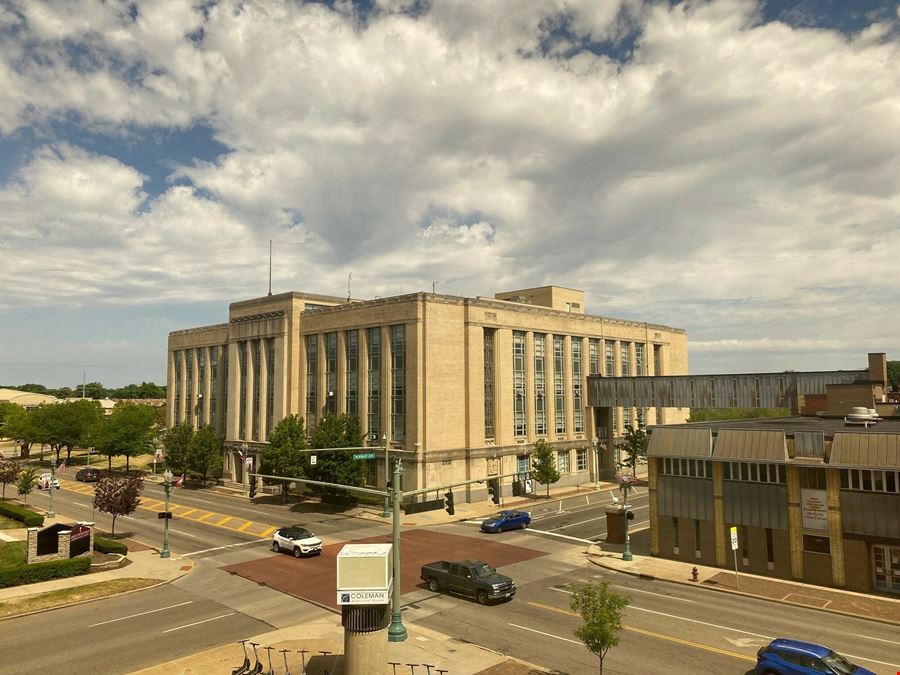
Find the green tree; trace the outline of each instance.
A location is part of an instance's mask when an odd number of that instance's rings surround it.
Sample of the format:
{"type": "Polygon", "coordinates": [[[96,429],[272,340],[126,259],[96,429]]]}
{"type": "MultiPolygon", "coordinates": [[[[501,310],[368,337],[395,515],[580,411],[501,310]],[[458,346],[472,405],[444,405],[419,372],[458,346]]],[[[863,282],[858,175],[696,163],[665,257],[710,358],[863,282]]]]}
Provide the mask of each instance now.
{"type": "Polygon", "coordinates": [[[16,482],[21,472],[21,466],[17,461],[13,460],[14,461],[4,461],[0,462],[0,484],[2,484],[2,497],[5,501],[5,491],[8,484],[11,484],[16,482]]]}
{"type": "Polygon", "coordinates": [[[165,432],[162,438],[162,444],[165,449],[165,462],[168,467],[175,470],[184,472],[188,467],[188,457],[191,443],[194,433],[192,425],[188,422],[183,422],[172,427],[165,432]]]}
{"type": "Polygon", "coordinates": [[[40,441],[49,443],[56,454],[56,463],[59,464],[61,451],[64,447],[67,452],[67,460],[71,460],[71,452],[74,447],[87,447],[103,418],[102,408],[98,402],[87,400],[75,400],[71,402],[40,406],[35,412],[36,416],[34,420],[40,441]]]}
{"type": "Polygon", "coordinates": [[[550,485],[558,481],[561,476],[556,467],[554,453],[552,446],[543,439],[538,439],[534,445],[534,455],[532,459],[531,475],[539,484],[546,485],[547,491],[546,495],[549,499],[549,489],[550,485]]]}
{"type": "Polygon", "coordinates": [[[888,361],[887,366],[888,378],[891,391],[900,391],[900,361],[888,361]]]}
{"type": "Polygon", "coordinates": [[[121,515],[129,515],[135,511],[139,503],[143,487],[143,477],[137,474],[131,474],[121,477],[105,477],[95,484],[93,504],[96,509],[112,516],[111,534],[115,535],[115,528],[116,518],[121,515]]]}
{"type": "Polygon", "coordinates": [[[4,438],[12,438],[8,433],[6,426],[7,420],[16,415],[23,408],[13,403],[5,401],[0,402],[0,441],[4,438]]]}
{"type": "Polygon", "coordinates": [[[619,634],[623,627],[621,621],[623,611],[629,603],[629,599],[612,591],[608,582],[604,581],[597,584],[571,585],[572,594],[569,607],[581,616],[584,624],[573,632],[600,661],[600,675],[603,671],[603,661],[609,649],[617,645],[620,639],[619,634]]]}
{"type": "Polygon", "coordinates": [[[24,458],[29,457],[32,446],[35,442],[40,442],[40,434],[35,424],[36,409],[27,410],[16,405],[14,410],[10,410],[4,426],[4,436],[14,440],[20,445],[20,456],[24,458]]]}
{"type": "MultiPolygon", "coordinates": [[[[303,419],[295,414],[281,419],[275,426],[270,435],[268,446],[263,448],[260,454],[259,473],[271,475],[300,478],[304,476],[304,450],[308,447],[303,419]]],[[[289,485],[288,481],[276,481],[281,484],[282,496],[286,499],[288,493],[289,485]]]]}
{"type": "Polygon", "coordinates": [[[645,430],[639,427],[628,426],[623,441],[619,442],[616,446],[620,451],[624,453],[625,459],[624,463],[631,468],[633,477],[636,473],[636,467],[640,457],[646,456],[646,450],[648,438],[645,430]]]}
{"type": "Polygon", "coordinates": [[[34,489],[37,479],[37,475],[35,469],[27,469],[20,473],[17,479],[16,484],[19,495],[23,497],[25,506],[27,506],[27,497],[34,489]]]}
{"type": "MultiPolygon", "coordinates": [[[[341,450],[317,454],[317,463],[313,466],[309,464],[309,456],[304,457],[304,471],[311,479],[351,486],[362,486],[364,482],[364,467],[362,462],[352,459],[352,451],[341,450]]],[[[358,448],[363,446],[363,435],[357,416],[328,414],[324,416],[315,429],[310,444],[312,448],[342,448],[349,447],[358,448]]],[[[346,495],[346,491],[334,488],[322,490],[325,494],[346,495]]]]}
{"type": "Polygon", "coordinates": [[[95,445],[98,451],[108,457],[108,466],[111,471],[111,460],[114,455],[124,455],[126,459],[126,471],[130,471],[130,457],[154,452],[153,441],[154,435],[153,428],[155,413],[153,407],[131,403],[119,403],[114,408],[111,415],[105,418],[96,436],[95,445]]]}
{"type": "Polygon", "coordinates": [[[216,477],[221,476],[223,461],[222,452],[223,444],[221,439],[216,434],[212,426],[206,425],[194,433],[189,444],[187,458],[187,467],[202,476],[205,486],[208,476],[216,477]]]}

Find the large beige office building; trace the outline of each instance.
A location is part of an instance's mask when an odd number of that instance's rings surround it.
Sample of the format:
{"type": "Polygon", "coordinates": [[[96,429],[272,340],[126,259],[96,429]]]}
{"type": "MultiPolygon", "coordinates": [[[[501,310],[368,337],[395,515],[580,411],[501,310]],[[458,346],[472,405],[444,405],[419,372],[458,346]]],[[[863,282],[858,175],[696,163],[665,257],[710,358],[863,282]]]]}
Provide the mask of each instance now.
{"type": "MultiPolygon", "coordinates": [[[[597,409],[587,407],[587,375],[610,377],[687,373],[687,337],[685,331],[667,326],[584,314],[583,291],[549,286],[473,298],[422,292],[364,301],[296,292],[283,293],[230,304],[228,323],[171,332],[168,343],[168,425],[190,420],[195,427],[211,423],[226,441],[225,481],[244,482],[238,450],[255,454],[264,446],[276,422],[289,414],[301,415],[310,431],[328,413],[357,415],[377,456],[368,466],[368,483],[382,486],[384,478],[380,447],[386,442],[393,457],[403,458],[405,490],[526,472],[534,441],[544,438],[554,446],[562,484],[588,481],[614,473],[612,453],[599,450],[601,442],[610,448],[627,425],[684,422],[686,409],[625,407],[597,409]]],[[[485,498],[487,485],[474,483],[459,500],[485,498]]],[[[502,480],[501,494],[508,495],[510,478],[502,480]]]]}

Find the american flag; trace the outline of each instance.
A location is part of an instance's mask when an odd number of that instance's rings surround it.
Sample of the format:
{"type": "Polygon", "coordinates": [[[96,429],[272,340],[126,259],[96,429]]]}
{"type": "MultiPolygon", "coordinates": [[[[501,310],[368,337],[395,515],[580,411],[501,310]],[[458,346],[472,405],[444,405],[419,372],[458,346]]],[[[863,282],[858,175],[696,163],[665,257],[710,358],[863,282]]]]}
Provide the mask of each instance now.
{"type": "Polygon", "coordinates": [[[66,472],[66,460],[62,460],[56,471],[64,473],[66,472]]]}
{"type": "Polygon", "coordinates": [[[178,487],[182,486],[183,482],[184,482],[185,476],[183,473],[175,482],[173,486],[178,487]]]}

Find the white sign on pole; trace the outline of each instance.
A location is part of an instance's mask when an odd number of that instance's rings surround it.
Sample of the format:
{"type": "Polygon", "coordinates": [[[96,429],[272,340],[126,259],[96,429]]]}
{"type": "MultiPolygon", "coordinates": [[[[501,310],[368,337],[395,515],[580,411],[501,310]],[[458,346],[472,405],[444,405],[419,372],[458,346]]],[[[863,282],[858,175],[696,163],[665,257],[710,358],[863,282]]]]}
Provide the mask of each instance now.
{"type": "Polygon", "coordinates": [[[249,456],[248,456],[245,461],[247,470],[252,470],[253,466],[253,458],[249,456]]]}
{"type": "Polygon", "coordinates": [[[737,526],[730,527],[731,546],[732,550],[737,550],[739,546],[738,541],[737,526]]]}
{"type": "Polygon", "coordinates": [[[311,455],[310,458],[310,464],[312,465],[316,465],[316,455],[311,455]]]}

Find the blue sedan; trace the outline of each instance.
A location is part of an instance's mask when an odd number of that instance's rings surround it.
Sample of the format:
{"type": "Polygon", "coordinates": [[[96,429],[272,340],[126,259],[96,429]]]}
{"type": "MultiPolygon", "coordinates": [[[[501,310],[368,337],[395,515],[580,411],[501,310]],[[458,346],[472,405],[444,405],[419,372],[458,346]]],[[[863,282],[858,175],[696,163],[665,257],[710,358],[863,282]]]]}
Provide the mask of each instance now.
{"type": "Polygon", "coordinates": [[[789,639],[779,638],[758,651],[755,672],[764,675],[801,674],[808,673],[812,675],[823,673],[829,673],[835,675],[843,675],[852,673],[856,675],[875,675],[871,671],[853,664],[827,647],[815,644],[789,639]]]}
{"type": "Polygon", "coordinates": [[[509,510],[499,512],[498,514],[483,521],[481,525],[481,531],[493,533],[513,529],[525,529],[530,524],[531,520],[529,513],[524,511],[509,510]]]}

